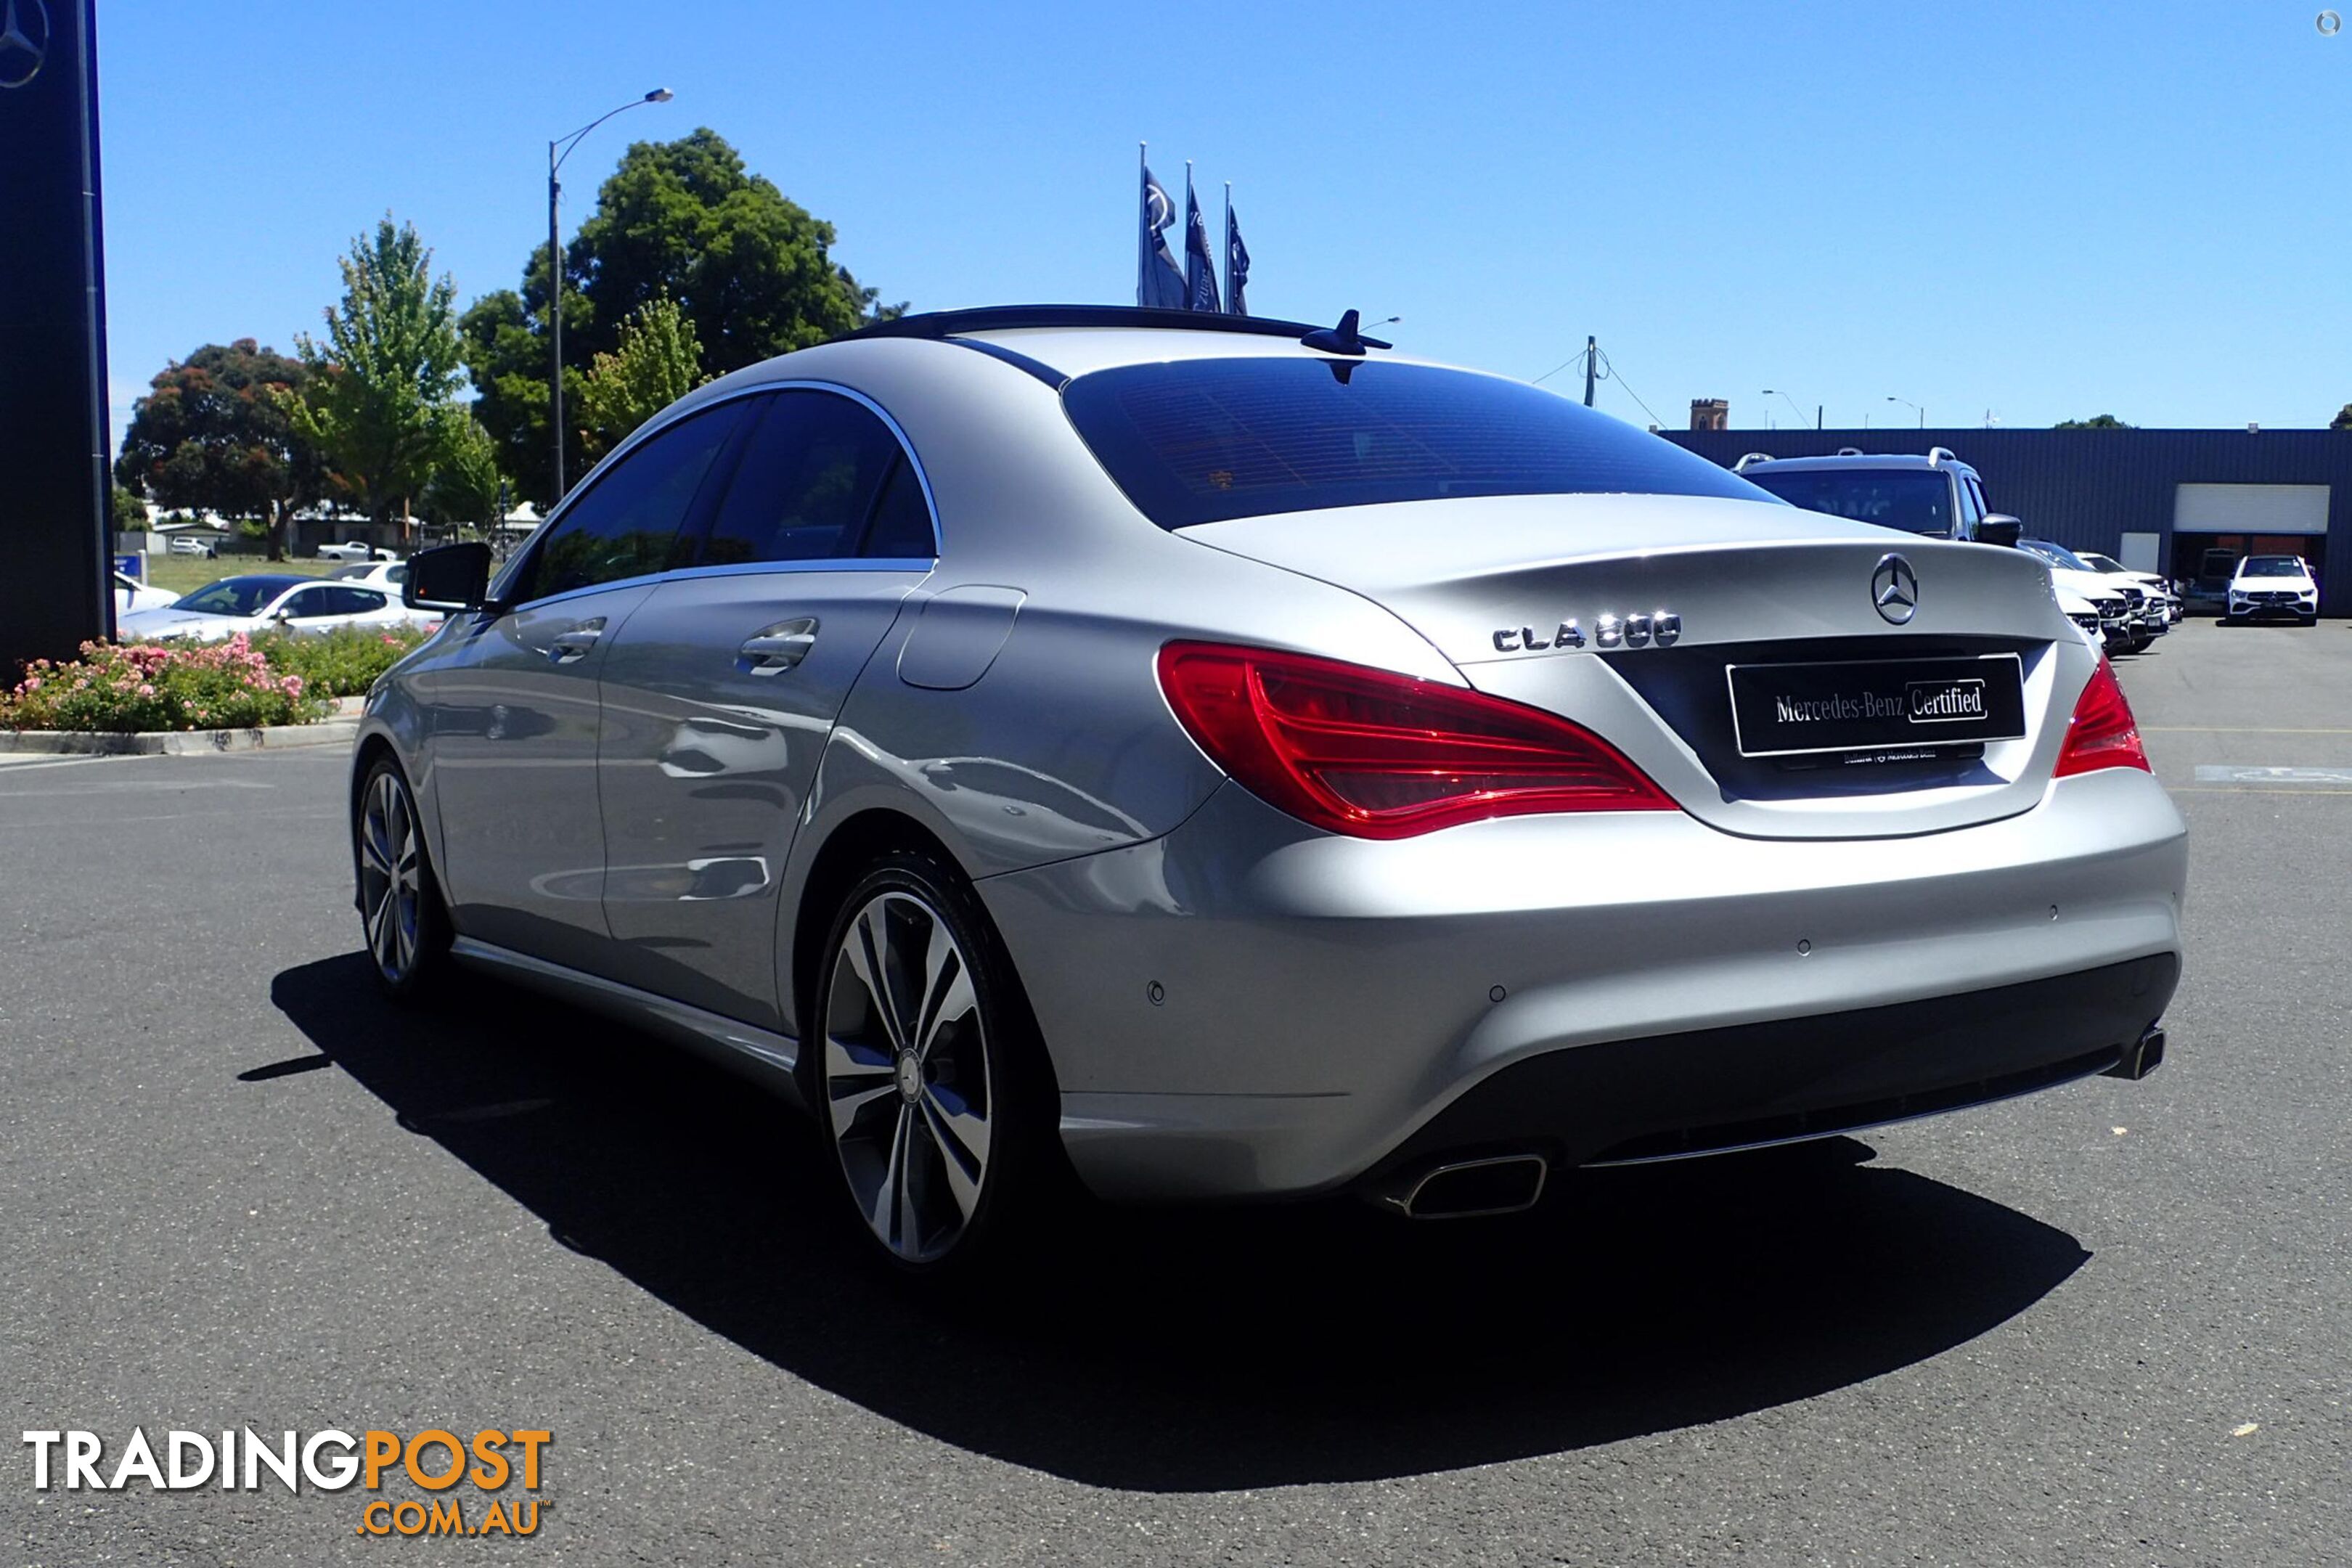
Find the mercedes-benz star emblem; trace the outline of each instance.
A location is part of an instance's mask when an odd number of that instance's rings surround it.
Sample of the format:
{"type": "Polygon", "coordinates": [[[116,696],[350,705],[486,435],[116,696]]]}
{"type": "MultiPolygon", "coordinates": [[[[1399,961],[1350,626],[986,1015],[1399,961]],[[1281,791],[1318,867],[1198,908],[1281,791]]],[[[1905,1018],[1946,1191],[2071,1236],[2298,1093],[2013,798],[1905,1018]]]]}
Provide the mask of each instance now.
{"type": "Polygon", "coordinates": [[[1872,576],[1871,589],[1874,605],[1881,617],[1891,624],[1900,626],[1911,621],[1916,612],[1919,594],[1916,574],[1906,560],[1899,554],[1888,553],[1878,562],[1872,576]]]}
{"type": "Polygon", "coordinates": [[[40,72],[51,42],[49,20],[43,0],[5,0],[5,8],[0,8],[0,89],[19,89],[28,84],[40,72]]]}

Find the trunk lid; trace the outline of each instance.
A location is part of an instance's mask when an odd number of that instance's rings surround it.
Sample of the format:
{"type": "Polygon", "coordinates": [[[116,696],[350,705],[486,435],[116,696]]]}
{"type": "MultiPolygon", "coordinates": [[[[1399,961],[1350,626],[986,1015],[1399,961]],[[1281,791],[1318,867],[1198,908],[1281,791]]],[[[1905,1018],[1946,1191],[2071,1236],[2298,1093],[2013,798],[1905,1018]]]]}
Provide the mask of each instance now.
{"type": "Polygon", "coordinates": [[[1428,638],[1476,689],[1546,709],[1591,729],[1624,752],[1694,815],[1725,830],[1758,837],[1869,837],[1940,830],[2018,813],[2041,799],[2073,703],[2097,660],[2058,610],[2044,564],[2019,550],[1924,539],[1777,504],[1708,498],[1597,495],[1480,498],[1255,517],[1184,529],[1186,539],[1344,587],[1382,605],[1428,638]],[[1769,757],[1744,754],[1732,719],[1727,667],[2005,659],[2014,655],[2023,678],[2023,738],[1897,752],[1769,757]],[[1910,618],[1896,625],[1877,609],[1888,556],[1900,556],[1911,574],[1891,584],[1913,601],[1910,618]]]}

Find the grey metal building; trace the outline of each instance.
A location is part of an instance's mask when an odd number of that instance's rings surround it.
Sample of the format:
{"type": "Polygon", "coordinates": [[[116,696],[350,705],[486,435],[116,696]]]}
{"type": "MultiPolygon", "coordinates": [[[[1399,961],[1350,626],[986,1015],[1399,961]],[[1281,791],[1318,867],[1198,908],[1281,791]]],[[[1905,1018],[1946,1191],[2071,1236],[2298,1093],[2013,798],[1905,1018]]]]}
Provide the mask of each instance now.
{"type": "Polygon", "coordinates": [[[1979,471],[1991,508],[2022,518],[2028,533],[2115,556],[2131,567],[2209,584],[2216,568],[2243,553],[2297,553],[2310,560],[2320,581],[2323,614],[2352,616],[2352,572],[2328,572],[2330,555],[2352,567],[2352,430],[2007,429],[1949,428],[1919,430],[1709,430],[1661,432],[1664,437],[1727,467],[1754,450],[1782,458],[1826,455],[1843,450],[1920,454],[1942,446],[1979,471]]]}

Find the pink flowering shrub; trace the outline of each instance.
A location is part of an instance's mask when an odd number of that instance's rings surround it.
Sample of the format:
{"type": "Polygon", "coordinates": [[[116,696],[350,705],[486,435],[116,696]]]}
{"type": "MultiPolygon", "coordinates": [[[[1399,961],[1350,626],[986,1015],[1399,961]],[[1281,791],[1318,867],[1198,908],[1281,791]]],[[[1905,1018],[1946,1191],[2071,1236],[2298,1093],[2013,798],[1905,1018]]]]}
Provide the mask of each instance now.
{"type": "Polygon", "coordinates": [[[331,702],[298,674],[281,673],[241,635],[214,646],[83,643],[78,660],[33,660],[14,689],[0,694],[0,729],[137,732],[236,728],[312,721],[326,715],[331,702]]]}
{"type": "Polygon", "coordinates": [[[306,689],[331,697],[363,695],[381,676],[426,639],[425,628],[403,625],[341,626],[325,633],[275,634],[255,638],[254,647],[278,673],[301,676],[306,689]]]}

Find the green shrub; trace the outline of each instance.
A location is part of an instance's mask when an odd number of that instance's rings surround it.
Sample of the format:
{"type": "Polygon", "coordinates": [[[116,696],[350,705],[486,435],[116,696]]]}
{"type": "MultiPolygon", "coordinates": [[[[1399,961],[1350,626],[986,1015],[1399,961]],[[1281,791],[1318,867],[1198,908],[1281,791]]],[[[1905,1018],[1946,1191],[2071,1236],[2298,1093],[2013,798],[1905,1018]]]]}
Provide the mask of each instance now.
{"type": "Polygon", "coordinates": [[[299,674],[279,674],[243,635],[214,646],[82,644],[80,658],[68,661],[36,660],[26,667],[18,686],[0,697],[0,729],[141,732],[251,727],[314,721],[330,710],[328,699],[299,674]]]}
{"type": "Polygon", "coordinates": [[[332,697],[363,695],[375,680],[425,640],[428,634],[418,626],[341,626],[322,634],[272,634],[255,639],[253,646],[278,673],[300,677],[307,689],[332,697]]]}

